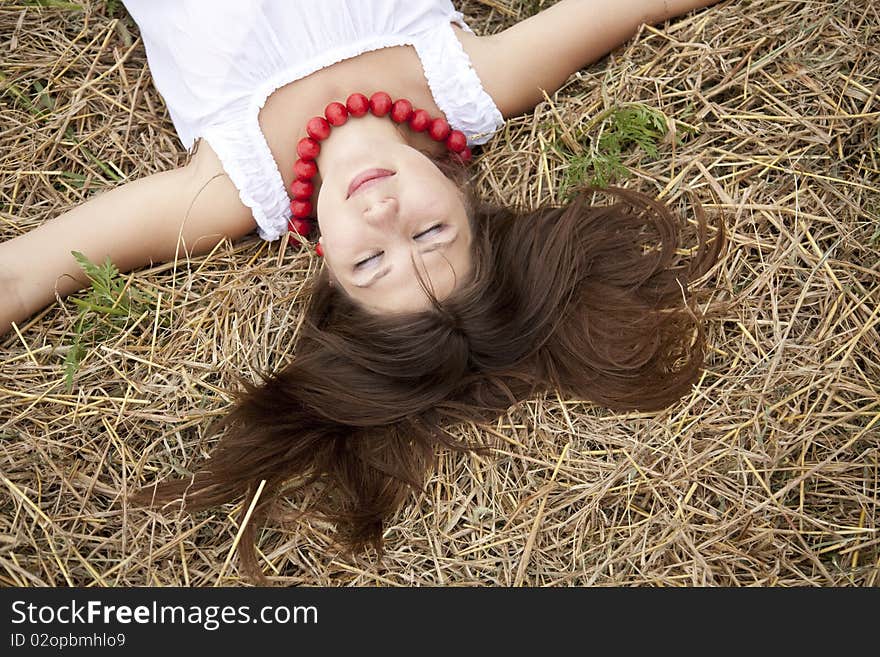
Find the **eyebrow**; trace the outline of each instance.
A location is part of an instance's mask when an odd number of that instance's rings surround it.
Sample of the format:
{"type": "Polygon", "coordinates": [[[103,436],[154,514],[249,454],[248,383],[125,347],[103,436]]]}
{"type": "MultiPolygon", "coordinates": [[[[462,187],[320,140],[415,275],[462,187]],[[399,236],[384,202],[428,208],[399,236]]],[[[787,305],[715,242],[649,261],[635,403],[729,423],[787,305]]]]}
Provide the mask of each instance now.
{"type": "MultiPolygon", "coordinates": [[[[391,267],[389,266],[379,271],[376,274],[363,284],[354,284],[354,286],[362,289],[372,286],[376,281],[390,273],[391,267]]],[[[458,240],[460,232],[457,232],[455,236],[450,240],[432,245],[419,253],[427,253],[441,249],[446,249],[458,240]]]]}

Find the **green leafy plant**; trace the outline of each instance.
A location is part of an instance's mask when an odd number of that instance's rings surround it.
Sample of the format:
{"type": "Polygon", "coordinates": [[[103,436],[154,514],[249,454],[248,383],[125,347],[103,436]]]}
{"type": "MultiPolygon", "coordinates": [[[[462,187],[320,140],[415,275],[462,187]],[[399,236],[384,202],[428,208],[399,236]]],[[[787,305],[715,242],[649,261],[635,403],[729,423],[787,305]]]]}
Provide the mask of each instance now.
{"type": "Polygon", "coordinates": [[[130,319],[139,317],[149,310],[156,300],[152,295],[134,289],[122,278],[120,272],[108,256],[102,265],[96,265],[80,252],[72,251],[73,256],[90,281],[91,285],[84,298],[69,297],[70,301],[78,307],[78,316],[75,327],[74,341],[65,358],[65,382],[67,391],[71,392],[73,385],[73,378],[86,352],[84,344],[85,336],[90,335],[96,341],[104,340],[121,330],[127,325],[130,319]]]}
{"type": "MultiPolygon", "coordinates": [[[[562,153],[569,163],[562,182],[562,196],[567,198],[574,188],[586,182],[595,186],[604,187],[615,182],[629,172],[622,161],[627,152],[637,147],[653,159],[659,157],[659,145],[668,132],[667,117],[662,111],[637,103],[609,109],[601,113],[580,130],[577,139],[584,149],[581,153],[572,153],[567,150],[562,153]],[[601,127],[597,137],[592,134],[596,127],[601,127]]],[[[687,127],[682,127],[682,132],[687,132],[687,127]]]]}

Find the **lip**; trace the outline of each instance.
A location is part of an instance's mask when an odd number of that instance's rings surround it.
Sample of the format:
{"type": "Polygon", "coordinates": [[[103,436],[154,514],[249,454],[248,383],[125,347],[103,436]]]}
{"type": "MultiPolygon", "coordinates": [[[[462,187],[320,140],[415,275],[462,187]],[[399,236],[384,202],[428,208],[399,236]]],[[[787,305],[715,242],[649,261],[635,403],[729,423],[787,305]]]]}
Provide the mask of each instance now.
{"type": "Polygon", "coordinates": [[[347,198],[349,198],[357,192],[369,186],[379,180],[387,177],[395,175],[394,171],[384,169],[374,168],[362,172],[353,178],[348,188],[347,198]]]}

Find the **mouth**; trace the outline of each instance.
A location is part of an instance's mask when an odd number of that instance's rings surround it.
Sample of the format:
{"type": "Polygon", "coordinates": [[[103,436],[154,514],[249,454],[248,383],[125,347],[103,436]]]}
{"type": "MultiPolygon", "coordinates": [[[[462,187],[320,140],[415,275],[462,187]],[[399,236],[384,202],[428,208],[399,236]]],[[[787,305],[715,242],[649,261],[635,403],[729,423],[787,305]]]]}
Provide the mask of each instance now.
{"type": "Polygon", "coordinates": [[[359,191],[369,187],[384,178],[395,175],[395,172],[390,170],[377,168],[363,171],[353,178],[348,189],[347,198],[349,198],[359,191]]]}

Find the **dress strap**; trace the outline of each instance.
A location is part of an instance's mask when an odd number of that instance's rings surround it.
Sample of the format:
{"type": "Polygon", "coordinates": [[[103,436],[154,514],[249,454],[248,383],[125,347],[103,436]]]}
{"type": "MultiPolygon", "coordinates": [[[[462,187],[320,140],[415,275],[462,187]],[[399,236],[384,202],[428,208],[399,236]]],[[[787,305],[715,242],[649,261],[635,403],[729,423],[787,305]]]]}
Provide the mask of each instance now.
{"type": "Polygon", "coordinates": [[[268,241],[273,241],[287,234],[287,219],[290,215],[289,200],[284,182],[258,121],[259,107],[237,108],[239,112],[232,112],[225,124],[215,124],[205,127],[202,137],[208,142],[217,154],[225,171],[238,190],[241,201],[252,210],[259,236],[268,241]]]}
{"type": "MultiPolygon", "coordinates": [[[[468,56],[452,28],[452,22],[443,22],[431,29],[418,35],[413,44],[420,58],[423,70],[435,102],[453,128],[462,131],[467,137],[469,146],[485,144],[504,123],[504,118],[491,97],[485,90],[468,56]]],[[[460,12],[454,12],[450,19],[469,33],[471,29],[466,25],[460,12]]]]}

